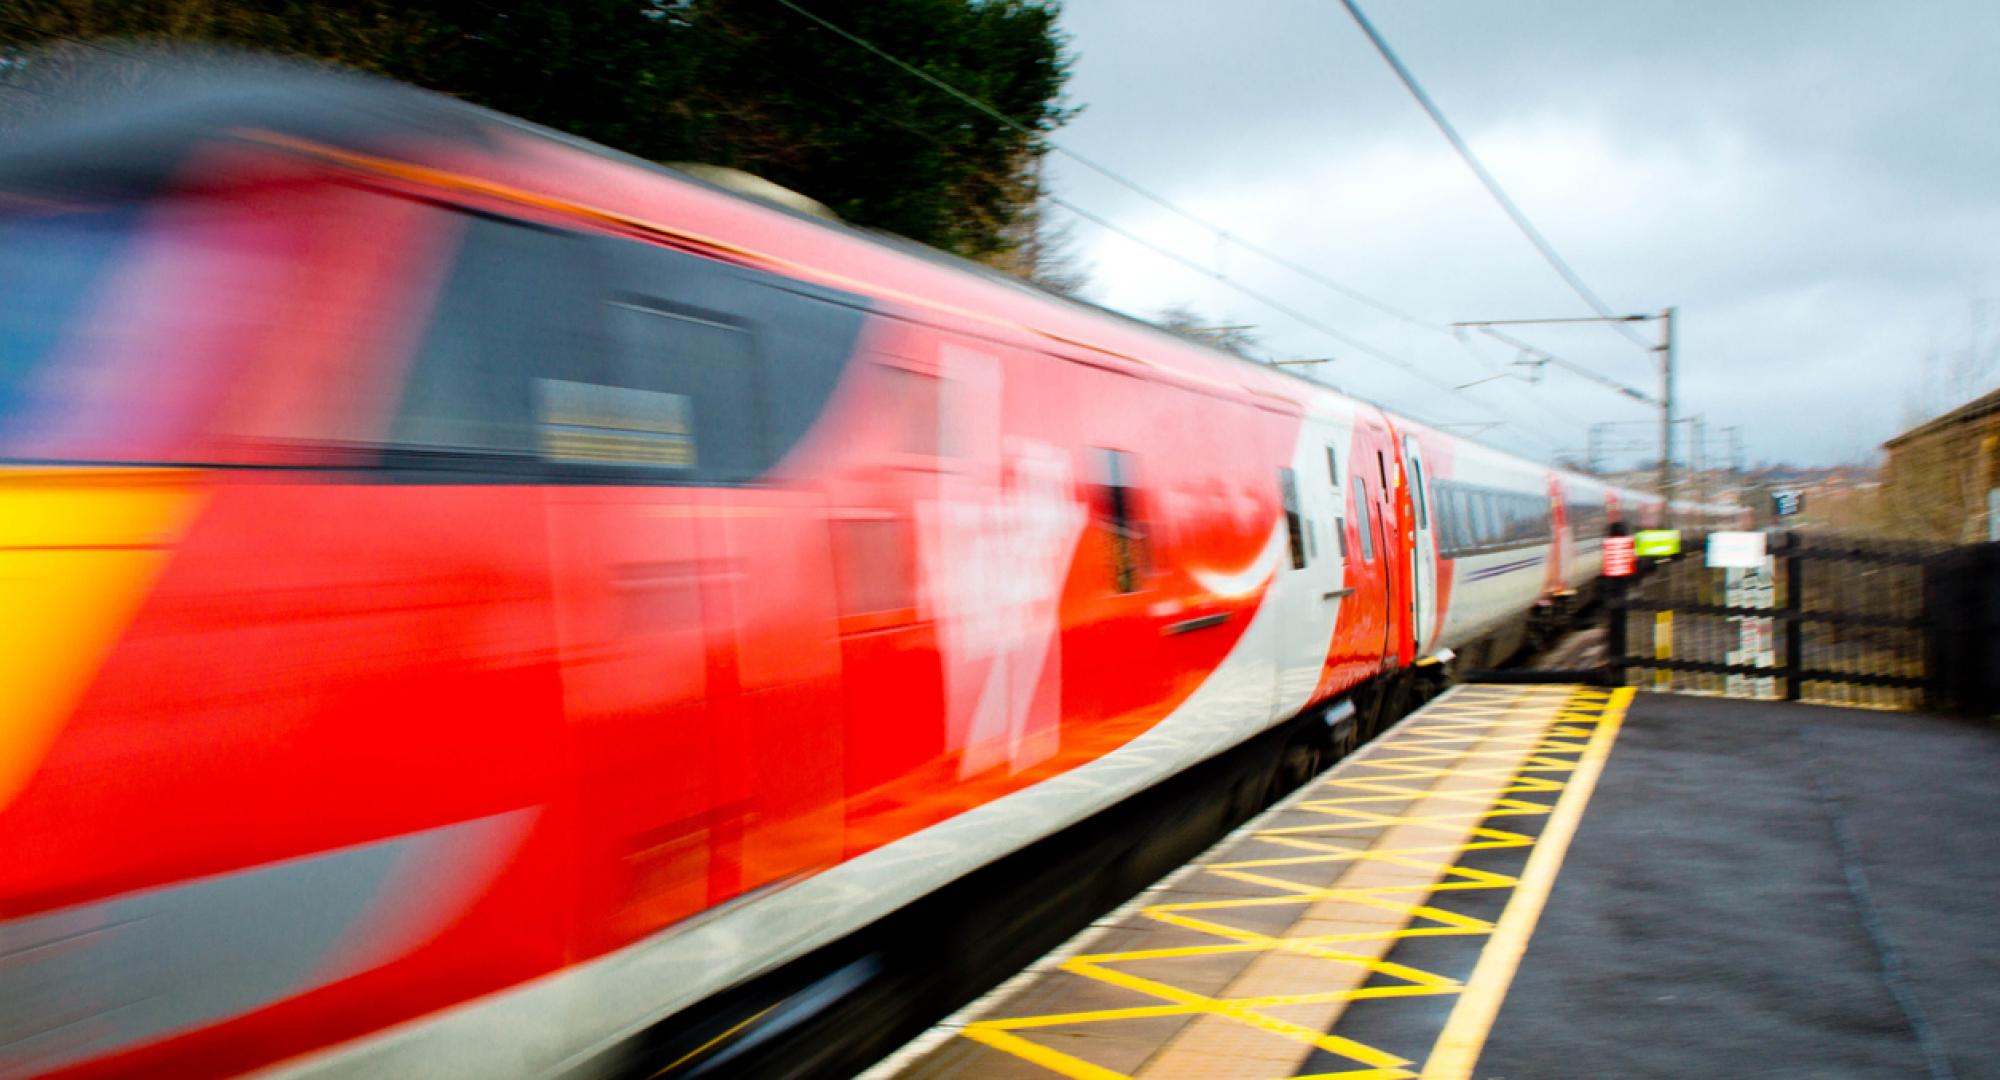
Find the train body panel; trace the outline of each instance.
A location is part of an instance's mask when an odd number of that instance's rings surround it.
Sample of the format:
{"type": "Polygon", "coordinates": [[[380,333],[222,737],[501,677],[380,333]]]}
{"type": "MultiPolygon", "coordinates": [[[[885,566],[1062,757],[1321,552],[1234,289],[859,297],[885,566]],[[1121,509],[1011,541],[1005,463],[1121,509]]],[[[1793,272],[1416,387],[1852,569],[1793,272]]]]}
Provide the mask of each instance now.
{"type": "Polygon", "coordinates": [[[0,508],[0,563],[31,584],[6,602],[40,628],[7,653],[0,699],[19,720],[0,747],[0,929],[34,955],[0,968],[0,999],[18,1002],[0,1075],[539,1074],[561,1069],[667,1015],[822,944],[1269,728],[1514,621],[1595,571],[1586,530],[1644,501],[1407,422],[1323,388],[859,234],[750,202],[469,108],[347,79],[311,81],[313,103],[365,103],[373,126],[283,125],[200,98],[188,117],[147,120],[165,137],[64,144],[0,164],[0,508]]]}

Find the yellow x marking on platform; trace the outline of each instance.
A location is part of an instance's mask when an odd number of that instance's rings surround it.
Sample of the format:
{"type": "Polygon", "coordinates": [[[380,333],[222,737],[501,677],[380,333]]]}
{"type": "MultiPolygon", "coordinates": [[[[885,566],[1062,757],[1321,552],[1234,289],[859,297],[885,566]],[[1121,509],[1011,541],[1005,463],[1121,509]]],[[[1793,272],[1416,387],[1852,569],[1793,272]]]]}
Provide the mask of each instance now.
{"type": "Polygon", "coordinates": [[[1630,701],[1632,690],[1470,687],[1440,700],[1284,809],[1323,816],[1324,822],[1252,830],[1249,838],[1300,854],[1202,863],[1204,873],[1269,890],[1271,894],[1156,904],[1139,910],[1144,919],[1215,938],[1215,943],[1071,956],[1058,969],[1151,998],[1155,1005],[976,1020],[962,1035],[1077,1080],[1125,1080],[1129,1077],[1027,1037],[1038,1029],[1173,1016],[1216,1017],[1297,1043],[1300,1061],[1315,1048],[1354,1062],[1355,1068],[1311,1075],[1319,1080],[1461,1080],[1469,1074],[1630,701]],[[1236,998],[1203,994],[1125,969],[1124,964],[1240,954],[1287,954],[1349,965],[1366,973],[1339,988],[1236,998]],[[1455,994],[1460,998],[1424,1065],[1330,1031],[1272,1014],[1276,1007],[1455,994]],[[1387,912],[1400,918],[1331,933],[1271,934],[1231,924],[1229,913],[1327,902],[1387,912]],[[1354,948],[1356,943],[1451,935],[1490,937],[1466,982],[1392,961],[1385,946],[1374,953],[1354,948]],[[1439,907],[1438,895],[1468,889],[1514,890],[1496,923],[1439,907]],[[1466,851],[1532,848],[1519,877],[1456,865],[1466,851]],[[1367,830],[1389,835],[1437,831],[1440,842],[1377,848],[1340,843],[1342,834],[1367,830]],[[1342,886],[1337,882],[1362,863],[1401,868],[1410,883],[1342,886]],[[1302,867],[1344,864],[1333,886],[1289,880],[1302,867]],[[1538,836],[1514,832],[1495,821],[1547,818],[1538,836]],[[1520,797],[1556,793],[1552,804],[1520,797]]]}

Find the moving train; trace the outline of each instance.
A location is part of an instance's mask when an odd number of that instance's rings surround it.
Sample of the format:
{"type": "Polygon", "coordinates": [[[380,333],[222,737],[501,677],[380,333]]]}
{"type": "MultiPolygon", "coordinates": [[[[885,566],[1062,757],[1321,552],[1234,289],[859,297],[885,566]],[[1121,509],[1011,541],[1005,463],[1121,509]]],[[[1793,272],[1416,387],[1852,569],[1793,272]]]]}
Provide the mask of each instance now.
{"type": "Polygon", "coordinates": [[[162,77],[135,100],[61,117],[0,151],[0,899],[0,1077],[562,1075],[700,1001],[876,920],[1005,854],[1264,731],[1515,635],[1532,612],[1589,584],[1607,526],[1658,519],[1660,500],[1508,456],[1294,378],[906,245],[791,211],[448,99],[357,77],[265,72],[162,77]]]}

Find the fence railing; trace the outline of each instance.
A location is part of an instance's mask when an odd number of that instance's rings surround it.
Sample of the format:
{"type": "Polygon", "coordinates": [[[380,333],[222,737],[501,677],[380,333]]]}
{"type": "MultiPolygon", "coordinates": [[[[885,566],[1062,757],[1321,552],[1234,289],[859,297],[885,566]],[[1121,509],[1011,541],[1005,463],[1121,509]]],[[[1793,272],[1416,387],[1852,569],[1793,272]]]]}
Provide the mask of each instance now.
{"type": "Polygon", "coordinates": [[[1782,534],[1770,548],[1772,577],[1763,589],[1737,590],[1760,596],[1764,603],[1731,602],[1725,571],[1705,567],[1697,555],[1653,565],[1643,579],[1605,579],[1607,676],[1622,685],[1632,669],[1651,672],[1655,686],[1750,696],[1909,708],[1924,702],[1932,680],[1928,654],[1931,623],[1925,604],[1927,567],[1939,551],[1933,547],[1782,534]],[[1632,643],[1648,639],[1653,648],[1635,654],[1632,643]]]}

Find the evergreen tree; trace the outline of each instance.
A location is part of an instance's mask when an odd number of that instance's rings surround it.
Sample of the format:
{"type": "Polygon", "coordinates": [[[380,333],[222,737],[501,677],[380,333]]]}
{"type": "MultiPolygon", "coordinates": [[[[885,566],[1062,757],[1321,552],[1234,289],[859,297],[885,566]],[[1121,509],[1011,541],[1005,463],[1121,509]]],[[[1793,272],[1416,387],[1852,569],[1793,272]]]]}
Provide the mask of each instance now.
{"type": "Polygon", "coordinates": [[[1070,61],[1051,0],[298,0],[11,0],[0,14],[0,60],[13,59],[14,71],[104,39],[218,43],[323,60],[437,90],[657,161],[736,167],[811,196],[855,224],[880,228],[967,256],[1007,266],[1036,233],[1031,224],[1045,136],[1071,116],[1060,100],[1070,61]],[[1011,123],[988,114],[816,21],[815,15],[931,76],[989,104],[1011,123]]]}

